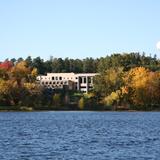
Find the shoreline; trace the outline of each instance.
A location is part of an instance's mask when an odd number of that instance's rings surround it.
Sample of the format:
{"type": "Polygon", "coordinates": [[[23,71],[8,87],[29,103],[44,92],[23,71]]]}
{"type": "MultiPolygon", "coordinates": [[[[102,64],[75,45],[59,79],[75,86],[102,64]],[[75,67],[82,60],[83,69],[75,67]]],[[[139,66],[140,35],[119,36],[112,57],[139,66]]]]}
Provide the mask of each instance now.
{"type": "Polygon", "coordinates": [[[153,110],[149,109],[151,110],[147,110],[140,108],[142,109],[132,109],[122,108],[118,108],[114,110],[115,109],[105,109],[105,108],[101,106],[97,106],[96,108],[88,108],[80,109],[77,105],[75,108],[71,108],[67,106],[51,106],[37,107],[33,108],[35,107],[18,106],[0,106],[0,112],[45,112],[49,111],[47,112],[53,111],[58,112],[63,111],[68,112],[72,111],[70,112],[82,112],[80,111],[85,112],[93,112],[91,111],[96,112],[160,112],[160,109],[158,108],[154,108],[153,110]]]}
{"type": "Polygon", "coordinates": [[[160,112],[160,110],[152,110],[148,111],[142,110],[34,110],[30,111],[24,110],[0,110],[0,112],[131,112],[129,113],[134,112],[160,112]]]}

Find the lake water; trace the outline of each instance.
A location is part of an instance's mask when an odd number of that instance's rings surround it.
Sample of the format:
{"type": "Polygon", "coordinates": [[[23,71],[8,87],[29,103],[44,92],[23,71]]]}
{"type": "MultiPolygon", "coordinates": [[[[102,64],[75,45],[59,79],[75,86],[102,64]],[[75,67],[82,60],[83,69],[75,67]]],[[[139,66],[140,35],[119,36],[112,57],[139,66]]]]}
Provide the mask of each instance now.
{"type": "Polygon", "coordinates": [[[160,112],[55,112],[49,111],[51,112],[0,112],[0,160],[71,160],[153,160],[160,160],[160,112]]]}

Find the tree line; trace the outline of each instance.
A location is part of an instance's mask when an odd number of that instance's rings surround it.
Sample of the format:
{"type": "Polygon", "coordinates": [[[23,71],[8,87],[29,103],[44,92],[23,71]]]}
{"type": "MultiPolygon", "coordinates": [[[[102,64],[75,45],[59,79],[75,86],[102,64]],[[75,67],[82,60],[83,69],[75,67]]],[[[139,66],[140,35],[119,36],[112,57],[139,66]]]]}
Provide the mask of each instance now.
{"type": "Polygon", "coordinates": [[[145,110],[159,110],[160,108],[160,71],[152,71],[147,68],[143,67],[134,67],[127,71],[125,71],[123,67],[115,67],[117,68],[112,68],[108,69],[104,72],[96,77],[95,80],[95,86],[94,90],[96,94],[99,98],[99,102],[103,105],[105,109],[109,109],[114,110],[118,109],[145,110]]]}
{"type": "Polygon", "coordinates": [[[50,72],[57,73],[71,72],[78,73],[91,73],[102,72],[109,68],[114,67],[124,67],[124,70],[128,70],[131,68],[141,66],[148,68],[155,71],[160,69],[158,64],[160,63],[155,54],[152,58],[152,56],[146,56],[145,53],[139,54],[141,53],[127,53],[119,54],[121,53],[117,53],[110,56],[109,56],[98,58],[95,59],[91,57],[88,57],[84,59],[74,59],[66,58],[64,59],[60,58],[56,58],[50,57],[50,59],[45,61],[45,60],[39,57],[33,58],[29,55],[26,59],[20,58],[17,59],[13,58],[8,61],[10,61],[14,64],[21,61],[26,61],[29,66],[33,68],[37,68],[38,74],[45,74],[50,72]]]}
{"type": "Polygon", "coordinates": [[[39,57],[34,58],[28,57],[25,59],[21,58],[15,59],[16,58],[7,59],[3,62],[0,62],[0,106],[12,106],[23,109],[31,107],[33,109],[65,109],[64,105],[71,109],[90,109],[104,110],[129,109],[148,110],[159,109],[160,101],[160,60],[155,56],[146,56],[145,53],[126,53],[120,54],[118,53],[99,58],[72,59],[66,58],[65,59],[52,57],[48,60],[44,60],[39,57]],[[67,91],[55,91],[44,88],[37,83],[36,80],[37,75],[49,73],[50,72],[64,72],[87,73],[99,73],[99,75],[94,78],[94,89],[88,94],[78,93],[74,91],[71,92],[67,91]]]}
{"type": "Polygon", "coordinates": [[[84,60],[78,59],[72,59],[66,58],[64,59],[60,58],[56,58],[50,57],[50,59],[45,61],[41,58],[40,57],[32,58],[30,57],[32,56],[28,56],[26,59],[20,58],[17,59],[13,58],[9,61],[13,61],[11,62],[16,63],[22,61],[26,61],[29,66],[33,68],[37,68],[38,74],[45,74],[50,72],[57,73],[62,73],[66,72],[67,73],[71,72],[78,73],[93,73],[97,71],[97,67],[99,59],[88,58],[82,59],[84,60]]]}

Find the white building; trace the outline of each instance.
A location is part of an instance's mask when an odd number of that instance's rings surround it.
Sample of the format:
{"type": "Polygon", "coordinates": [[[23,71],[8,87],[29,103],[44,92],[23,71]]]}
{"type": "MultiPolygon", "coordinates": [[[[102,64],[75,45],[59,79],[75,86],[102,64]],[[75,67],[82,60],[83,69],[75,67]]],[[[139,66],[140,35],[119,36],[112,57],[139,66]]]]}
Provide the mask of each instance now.
{"type": "Polygon", "coordinates": [[[97,73],[77,73],[79,74],[71,73],[47,73],[47,75],[38,76],[37,79],[42,86],[53,89],[62,89],[66,88],[70,90],[76,90],[84,92],[87,92],[93,88],[93,77],[97,75],[97,73]]]}

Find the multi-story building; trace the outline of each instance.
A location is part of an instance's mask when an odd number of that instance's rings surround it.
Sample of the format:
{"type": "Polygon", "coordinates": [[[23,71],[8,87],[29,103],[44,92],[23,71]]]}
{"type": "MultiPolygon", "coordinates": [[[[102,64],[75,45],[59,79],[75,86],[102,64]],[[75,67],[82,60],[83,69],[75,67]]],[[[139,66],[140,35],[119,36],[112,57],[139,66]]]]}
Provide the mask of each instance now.
{"type": "Polygon", "coordinates": [[[85,92],[87,92],[93,88],[93,77],[97,75],[97,73],[77,73],[79,74],[71,73],[47,73],[47,75],[39,75],[37,78],[37,79],[42,86],[53,89],[64,89],[66,88],[70,90],[75,90],[85,92]]]}

